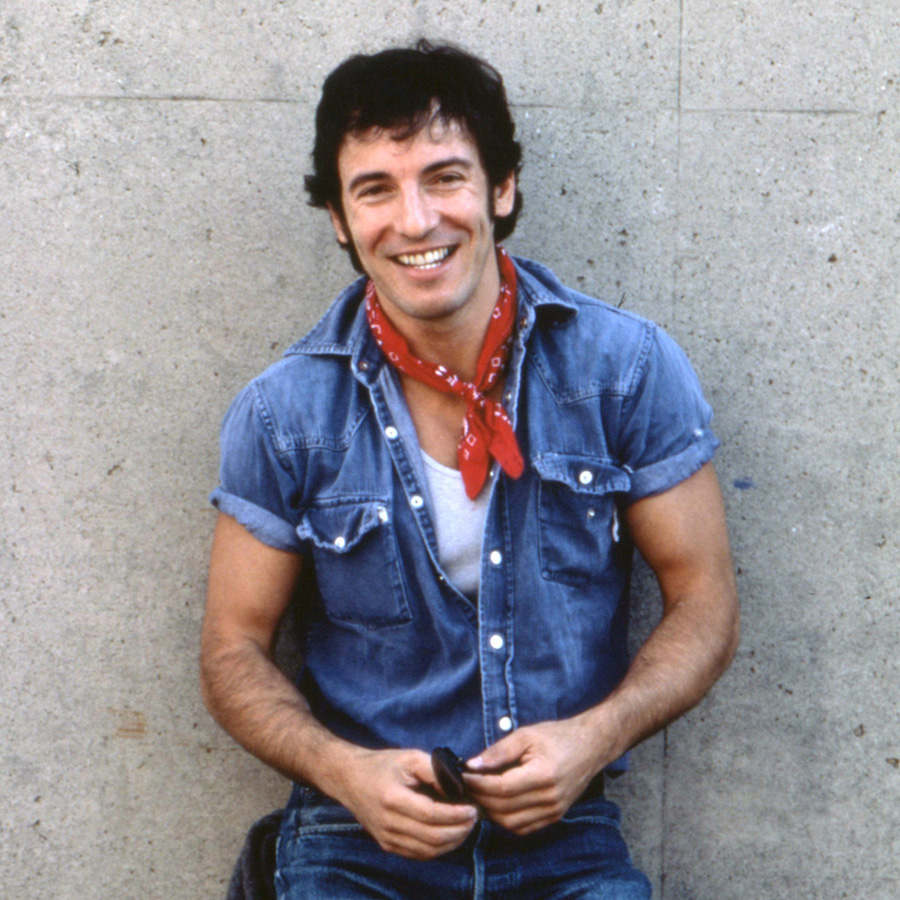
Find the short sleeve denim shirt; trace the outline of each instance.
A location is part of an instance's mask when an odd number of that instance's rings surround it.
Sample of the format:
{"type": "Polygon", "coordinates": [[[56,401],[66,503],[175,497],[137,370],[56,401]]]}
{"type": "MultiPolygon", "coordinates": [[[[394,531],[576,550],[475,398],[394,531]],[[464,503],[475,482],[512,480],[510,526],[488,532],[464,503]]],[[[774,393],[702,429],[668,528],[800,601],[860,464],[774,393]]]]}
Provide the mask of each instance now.
{"type": "Polygon", "coordinates": [[[564,287],[546,267],[518,258],[518,320],[504,396],[527,466],[515,481],[495,468],[486,487],[490,495],[483,537],[479,596],[475,603],[451,585],[439,562],[430,497],[417,440],[396,374],[370,336],[362,303],[362,279],[345,289],[314,329],[236,397],[223,423],[220,486],[212,493],[212,503],[270,546],[301,553],[314,574],[314,587],[299,598],[304,665],[298,683],[317,717],[334,732],[365,747],[450,747],[467,758],[521,725],[571,716],[601,701],[626,673],[627,598],[632,554],[621,512],[629,503],[672,487],[710,460],[718,443],[709,426],[711,413],[685,354],[656,325],[564,287]]]}

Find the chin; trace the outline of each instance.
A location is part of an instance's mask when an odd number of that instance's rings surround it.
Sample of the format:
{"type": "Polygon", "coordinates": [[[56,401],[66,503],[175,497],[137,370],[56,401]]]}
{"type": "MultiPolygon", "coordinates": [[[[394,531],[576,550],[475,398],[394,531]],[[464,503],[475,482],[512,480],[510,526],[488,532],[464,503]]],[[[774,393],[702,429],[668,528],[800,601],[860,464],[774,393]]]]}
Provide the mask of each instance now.
{"type": "Polygon", "coordinates": [[[408,317],[426,321],[438,321],[449,317],[456,313],[463,304],[451,301],[429,303],[396,305],[408,317]]]}

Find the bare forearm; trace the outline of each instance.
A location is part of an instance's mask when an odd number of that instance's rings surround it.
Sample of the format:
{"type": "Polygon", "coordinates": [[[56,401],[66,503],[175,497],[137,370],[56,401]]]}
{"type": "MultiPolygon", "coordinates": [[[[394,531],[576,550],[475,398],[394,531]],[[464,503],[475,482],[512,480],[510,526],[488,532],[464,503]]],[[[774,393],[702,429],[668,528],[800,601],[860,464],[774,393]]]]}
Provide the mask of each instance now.
{"type": "Polygon", "coordinates": [[[733,597],[726,594],[718,606],[722,615],[698,616],[697,608],[688,603],[669,605],[664,620],[640,650],[621,685],[602,703],[570,719],[542,722],[519,728],[469,761],[465,783],[490,818],[517,834],[527,834],[558,820],[585,789],[594,775],[639,741],[696,704],[726,666],[736,643],[737,627],[733,597]]]}
{"type": "Polygon", "coordinates": [[[593,711],[607,734],[611,723],[616,737],[605,764],[678,718],[699,702],[725,670],[733,657],[738,641],[738,612],[732,589],[727,587],[728,595],[719,606],[717,616],[711,617],[708,605],[700,609],[689,602],[675,603],[637,653],[623,681],[602,704],[593,711]]]}
{"type": "Polygon", "coordinates": [[[656,575],[663,597],[664,617],[638,652],[623,681],[602,704],[587,713],[593,733],[613,741],[602,766],[687,711],[701,699],[729,664],[738,643],[739,611],[721,493],[711,464],[707,464],[692,476],[664,493],[642,499],[628,508],[627,519],[635,544],[656,575]]]}
{"type": "Polygon", "coordinates": [[[428,755],[416,750],[365,750],[335,736],[315,719],[303,697],[272,663],[259,646],[248,639],[237,646],[211,651],[205,648],[202,658],[202,679],[204,698],[212,714],[233,737],[259,758],[292,779],[309,782],[345,805],[385,850],[418,859],[428,859],[453,850],[465,840],[477,820],[476,810],[469,806],[438,803],[420,790],[423,785],[437,788],[428,755]]]}
{"type": "Polygon", "coordinates": [[[327,793],[334,794],[336,776],[341,768],[340,759],[356,749],[327,730],[312,714],[304,697],[280,671],[257,644],[249,639],[237,645],[204,648],[201,669],[204,701],[213,716],[228,733],[253,755],[291,779],[314,784],[327,793]]]}

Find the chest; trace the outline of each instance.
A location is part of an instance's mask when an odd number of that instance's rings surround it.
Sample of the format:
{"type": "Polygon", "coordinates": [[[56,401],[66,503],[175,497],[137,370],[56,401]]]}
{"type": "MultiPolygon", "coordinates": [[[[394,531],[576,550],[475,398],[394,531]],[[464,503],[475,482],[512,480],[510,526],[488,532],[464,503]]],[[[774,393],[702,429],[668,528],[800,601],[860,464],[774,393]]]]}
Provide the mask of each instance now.
{"type": "MultiPolygon", "coordinates": [[[[462,436],[466,405],[463,399],[453,394],[440,392],[405,375],[402,379],[402,389],[419,444],[423,452],[443,465],[454,469],[458,468],[457,449],[462,436]]],[[[503,386],[502,381],[493,387],[487,396],[497,401],[502,394],[503,386]]]]}

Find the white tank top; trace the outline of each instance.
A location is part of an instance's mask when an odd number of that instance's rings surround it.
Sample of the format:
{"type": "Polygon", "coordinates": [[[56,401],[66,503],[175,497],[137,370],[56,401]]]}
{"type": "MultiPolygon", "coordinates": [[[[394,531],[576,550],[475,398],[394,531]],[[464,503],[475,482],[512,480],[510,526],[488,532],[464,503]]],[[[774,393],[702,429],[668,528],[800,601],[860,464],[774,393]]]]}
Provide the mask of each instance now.
{"type": "Polygon", "coordinates": [[[423,452],[422,456],[430,492],[434,507],[433,514],[440,564],[454,586],[464,594],[472,598],[477,596],[480,578],[480,563],[482,539],[490,490],[486,486],[475,500],[470,500],[466,493],[460,471],[443,465],[423,452]]]}

